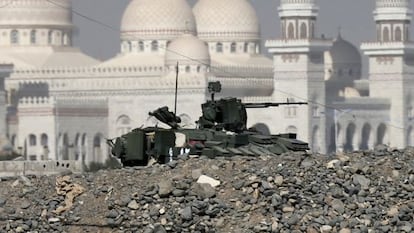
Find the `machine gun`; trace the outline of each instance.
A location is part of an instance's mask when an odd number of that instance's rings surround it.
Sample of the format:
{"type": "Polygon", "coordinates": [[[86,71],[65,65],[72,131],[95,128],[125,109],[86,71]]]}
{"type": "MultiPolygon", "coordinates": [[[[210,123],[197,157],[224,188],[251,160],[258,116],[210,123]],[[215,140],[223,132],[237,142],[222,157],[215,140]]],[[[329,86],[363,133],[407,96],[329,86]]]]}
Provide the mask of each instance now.
{"type": "Polygon", "coordinates": [[[197,122],[200,128],[203,129],[205,128],[219,130],[225,130],[239,133],[247,130],[246,126],[247,122],[247,114],[246,109],[251,108],[260,108],[277,107],[283,105],[301,105],[308,104],[305,102],[295,102],[273,103],[269,102],[261,103],[244,103],[239,99],[233,97],[223,98],[215,101],[215,93],[219,93],[221,90],[221,86],[220,82],[210,82],[208,88],[208,89],[211,94],[211,99],[202,105],[202,115],[197,122]]]}

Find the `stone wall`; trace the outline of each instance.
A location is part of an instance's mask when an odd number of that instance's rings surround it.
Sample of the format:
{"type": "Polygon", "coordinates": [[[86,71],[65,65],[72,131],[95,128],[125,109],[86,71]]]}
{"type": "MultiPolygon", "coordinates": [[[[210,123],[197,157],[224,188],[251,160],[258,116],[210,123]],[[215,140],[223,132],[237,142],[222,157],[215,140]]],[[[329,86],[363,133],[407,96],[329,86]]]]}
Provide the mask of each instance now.
{"type": "Polygon", "coordinates": [[[65,171],[69,170],[74,173],[79,173],[83,172],[83,165],[81,161],[0,161],[0,177],[10,177],[24,175],[51,175],[58,174],[65,171]]]}

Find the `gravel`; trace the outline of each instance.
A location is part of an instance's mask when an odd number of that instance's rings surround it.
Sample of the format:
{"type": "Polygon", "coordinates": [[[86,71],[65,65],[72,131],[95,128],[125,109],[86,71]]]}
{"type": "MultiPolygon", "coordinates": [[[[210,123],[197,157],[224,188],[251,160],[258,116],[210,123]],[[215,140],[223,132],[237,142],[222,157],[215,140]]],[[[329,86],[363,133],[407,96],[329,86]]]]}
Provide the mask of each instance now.
{"type": "Polygon", "coordinates": [[[156,233],[179,232],[209,233],[216,232],[352,232],[414,232],[414,149],[397,150],[379,146],[375,151],[366,151],[330,156],[302,153],[287,153],[277,157],[263,156],[258,157],[194,158],[186,156],[166,165],[155,164],[149,167],[132,167],[110,170],[101,170],[94,173],[70,174],[71,185],[80,185],[85,191],[74,199],[73,204],[68,210],[56,215],[54,211],[60,206],[65,206],[69,196],[56,194],[56,176],[9,177],[0,179],[0,232],[137,232],[156,233]],[[202,175],[218,185],[214,188],[211,184],[197,182],[202,175]]]}

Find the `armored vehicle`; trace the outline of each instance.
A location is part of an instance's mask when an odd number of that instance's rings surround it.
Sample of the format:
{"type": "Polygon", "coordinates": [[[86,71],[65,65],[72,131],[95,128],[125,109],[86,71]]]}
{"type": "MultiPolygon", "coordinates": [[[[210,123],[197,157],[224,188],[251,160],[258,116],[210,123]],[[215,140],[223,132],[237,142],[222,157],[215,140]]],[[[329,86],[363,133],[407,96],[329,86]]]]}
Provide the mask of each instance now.
{"type": "Polygon", "coordinates": [[[201,105],[202,109],[202,115],[196,123],[197,127],[194,129],[183,128],[179,126],[181,119],[174,113],[169,111],[168,107],[162,107],[148,114],[171,127],[167,129],[155,126],[135,129],[128,133],[116,138],[107,140],[110,147],[112,155],[120,159],[124,166],[146,165],[151,157],[161,163],[166,163],[174,159],[180,154],[203,155],[213,158],[217,156],[232,156],[239,155],[243,156],[276,155],[289,151],[304,151],[308,150],[308,144],[297,139],[295,134],[266,135],[255,130],[246,128],[247,120],[246,108],[265,108],[275,106],[297,104],[307,104],[305,103],[243,103],[240,99],[231,97],[215,100],[214,95],[221,90],[221,86],[219,82],[211,82],[208,87],[212,99],[201,105]]]}

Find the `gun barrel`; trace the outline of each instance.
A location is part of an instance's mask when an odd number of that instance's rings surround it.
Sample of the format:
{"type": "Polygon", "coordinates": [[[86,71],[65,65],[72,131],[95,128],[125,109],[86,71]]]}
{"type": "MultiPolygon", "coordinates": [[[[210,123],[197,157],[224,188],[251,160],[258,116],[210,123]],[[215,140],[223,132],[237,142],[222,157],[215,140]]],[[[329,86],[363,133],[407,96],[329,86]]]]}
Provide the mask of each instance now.
{"type": "Polygon", "coordinates": [[[260,108],[277,107],[283,105],[305,105],[309,103],[305,102],[282,102],[278,103],[267,102],[263,103],[244,103],[244,106],[247,108],[260,108]]]}

